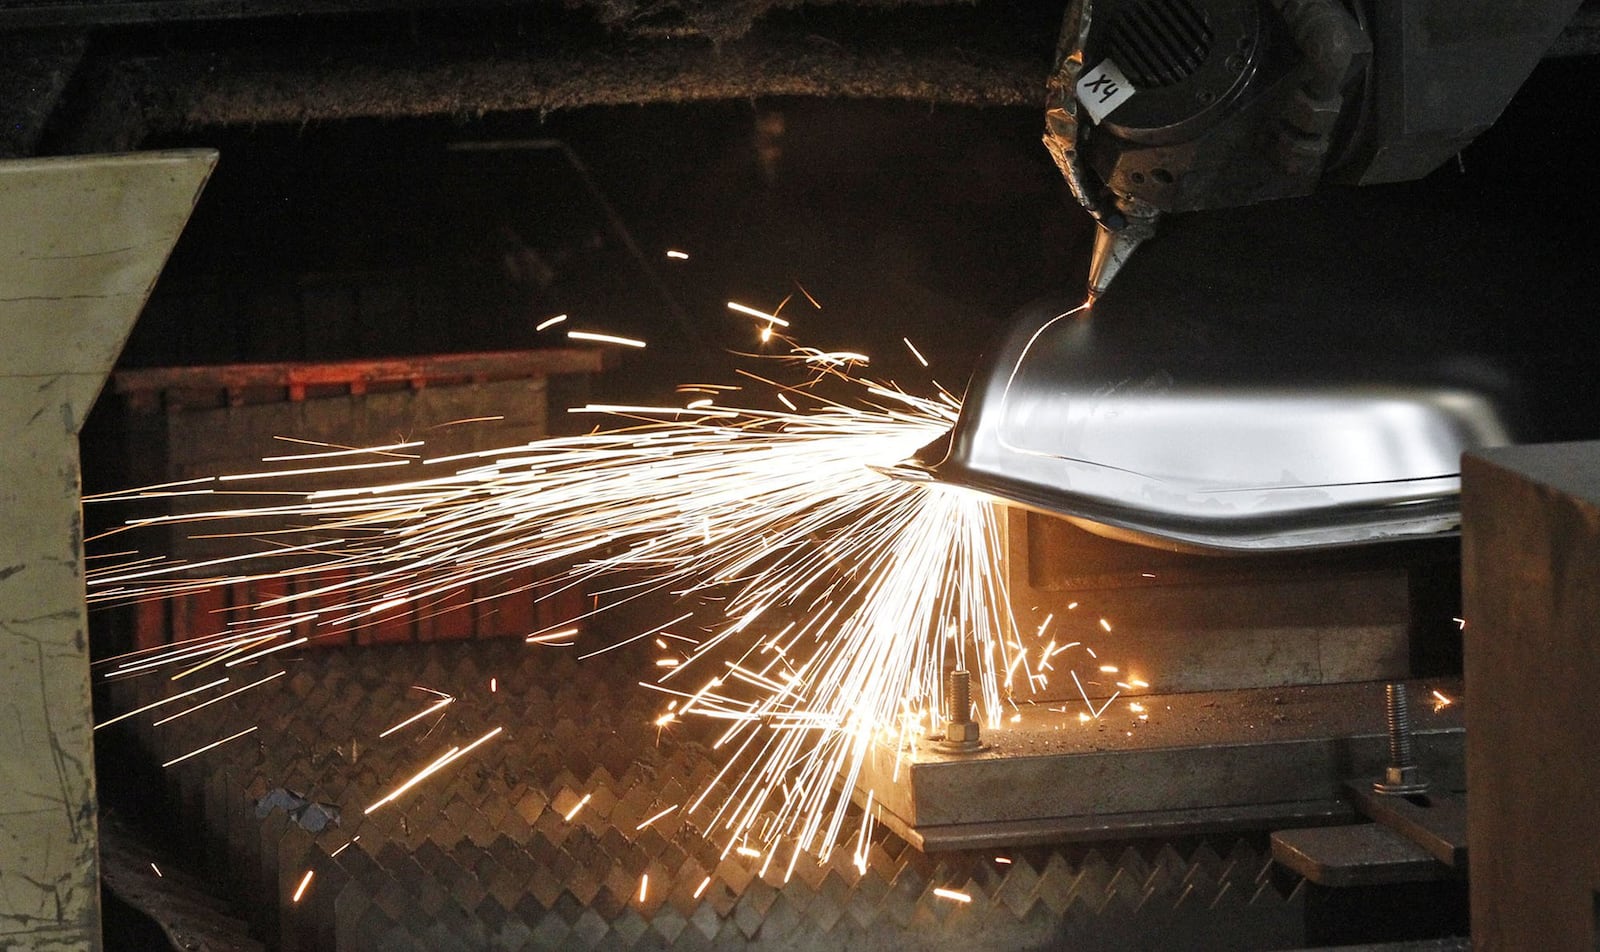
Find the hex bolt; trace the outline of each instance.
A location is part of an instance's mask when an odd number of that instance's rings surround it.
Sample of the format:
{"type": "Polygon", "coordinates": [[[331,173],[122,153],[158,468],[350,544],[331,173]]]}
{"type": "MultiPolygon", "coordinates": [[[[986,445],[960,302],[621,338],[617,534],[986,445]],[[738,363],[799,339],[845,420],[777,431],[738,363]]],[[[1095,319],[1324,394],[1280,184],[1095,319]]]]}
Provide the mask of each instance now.
{"type": "Polygon", "coordinates": [[[946,683],[946,693],[948,709],[944,734],[940,747],[947,752],[969,752],[982,748],[979,724],[971,718],[970,673],[962,668],[949,672],[946,683]]]}
{"type": "Polygon", "coordinates": [[[1416,761],[1409,711],[1407,687],[1403,682],[1389,682],[1385,688],[1386,715],[1389,751],[1389,764],[1385,771],[1383,779],[1374,783],[1373,788],[1376,793],[1388,795],[1412,795],[1425,794],[1430,787],[1416,761]]]}

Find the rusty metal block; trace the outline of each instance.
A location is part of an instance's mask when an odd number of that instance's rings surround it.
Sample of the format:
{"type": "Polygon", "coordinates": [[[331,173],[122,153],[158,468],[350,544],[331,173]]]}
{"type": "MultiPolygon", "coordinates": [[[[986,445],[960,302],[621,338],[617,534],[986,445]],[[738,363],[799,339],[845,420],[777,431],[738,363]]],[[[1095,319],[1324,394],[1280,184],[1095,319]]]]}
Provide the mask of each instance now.
{"type": "Polygon", "coordinates": [[[1600,670],[1595,623],[1600,607],[1600,443],[1512,447],[1466,455],[1463,465],[1463,562],[1468,741],[1467,754],[1472,934],[1475,947],[1510,949],[1591,948],[1600,940],[1600,881],[1596,879],[1594,843],[1600,842],[1600,764],[1591,752],[1600,731],[1600,709],[1592,702],[1600,670]]]}

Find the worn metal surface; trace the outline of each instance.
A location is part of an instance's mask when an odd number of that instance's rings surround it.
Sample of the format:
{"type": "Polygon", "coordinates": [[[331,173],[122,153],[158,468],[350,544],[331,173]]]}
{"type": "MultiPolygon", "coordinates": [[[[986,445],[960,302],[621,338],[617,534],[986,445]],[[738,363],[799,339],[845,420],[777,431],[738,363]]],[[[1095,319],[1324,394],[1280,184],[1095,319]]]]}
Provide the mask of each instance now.
{"type": "MultiPolygon", "coordinates": [[[[637,14],[637,36],[598,27],[590,5],[481,5],[477,11],[407,10],[403,16],[279,20],[248,32],[200,26],[189,43],[158,46],[109,40],[85,67],[85,92],[64,110],[59,142],[62,149],[137,144],[148,136],[206,126],[386,117],[479,117],[498,112],[544,113],[590,106],[704,102],[774,96],[877,98],[944,103],[1038,106],[1049,53],[1049,11],[995,4],[888,4],[868,13],[840,3],[830,13],[768,18],[750,27],[766,4],[742,2],[717,6],[733,16],[732,29],[707,21],[703,33],[723,32],[715,44],[696,39],[689,3],[637,14]],[[686,36],[671,36],[670,24],[680,23],[686,36]]],[[[593,4],[614,10],[633,5],[593,4]]]]}
{"type": "Polygon", "coordinates": [[[1600,938],[1600,814],[1600,760],[1592,754],[1600,723],[1593,692],[1600,675],[1600,647],[1595,624],[1600,608],[1600,443],[1572,443],[1520,447],[1469,455],[1463,466],[1463,559],[1466,629],[1465,674],[1472,701],[1468,716],[1468,832],[1472,861],[1471,892],[1472,931],[1476,947],[1500,949],[1592,948],[1600,938]]]}
{"type": "MultiPolygon", "coordinates": [[[[1414,615],[1406,562],[1339,559],[1318,562],[1299,557],[1220,559],[1170,552],[1104,539],[1057,518],[1012,507],[1005,517],[1005,566],[1013,616],[1024,630],[1035,630],[1047,620],[1060,643],[1083,639],[1108,663],[1155,684],[1164,693],[1305,685],[1404,677],[1410,672],[1410,633],[1414,615]],[[1114,622],[1112,633],[1099,628],[1100,617],[1114,622]]],[[[1034,696],[1035,700],[1071,700],[1079,695],[1071,679],[1055,678],[1034,696]]],[[[1114,680],[1093,677],[1082,686],[1089,698],[1106,697],[1118,689],[1114,680]]]]}
{"type": "MultiPolygon", "coordinates": [[[[926,849],[1036,841],[1050,835],[1116,835],[1125,828],[1149,831],[1296,823],[1348,814],[1342,787],[1344,777],[1378,773],[1387,759],[1381,683],[1353,683],[1311,687],[1130,697],[1113,702],[1100,720],[1080,721],[1080,705],[1024,707],[1020,721],[986,729],[987,751],[953,757],[929,748],[906,752],[876,747],[863,781],[896,829],[926,849]],[[1130,699],[1142,705],[1147,721],[1129,709],[1130,699]]],[[[1415,737],[1420,759],[1445,790],[1462,786],[1462,728],[1459,704],[1426,715],[1415,737]]],[[[1422,693],[1435,688],[1458,694],[1454,681],[1418,682],[1422,693]]]]}
{"type": "MultiPolygon", "coordinates": [[[[118,777],[137,802],[164,788],[166,836],[252,908],[255,932],[287,949],[753,949],[1284,948],[1303,942],[1303,897],[1294,879],[1274,879],[1263,841],[1230,837],[923,854],[879,825],[862,870],[854,865],[849,843],[825,863],[803,856],[786,883],[787,848],[774,861],[722,853],[725,841],[682,808],[647,824],[665,807],[681,803],[715,775],[714,725],[680,724],[663,733],[652,725],[661,702],[633,684],[649,655],[626,648],[578,664],[568,651],[480,641],[325,651],[257,666],[251,675],[286,669],[290,676],[158,728],[144,715],[108,729],[103,742],[156,764],[255,723],[257,733],[167,769],[130,767],[118,777]],[[435,754],[498,724],[506,733],[467,760],[427,779],[399,801],[364,816],[363,808],[435,754]],[[284,787],[340,809],[341,824],[313,834],[274,805],[284,787]],[[380,740],[375,734],[427,704],[416,683],[458,695],[444,721],[380,740]],[[315,876],[298,905],[290,899],[308,868],[315,876]],[[937,887],[965,891],[969,905],[940,898],[937,887]]],[[[173,690],[158,679],[114,682],[118,709],[173,690]]]]}
{"type": "Polygon", "coordinates": [[[1446,865],[1463,872],[1467,869],[1468,848],[1466,799],[1434,791],[1423,797],[1394,796],[1375,793],[1371,782],[1355,781],[1346,787],[1356,807],[1361,813],[1411,840],[1446,865]]]}
{"type": "Polygon", "coordinates": [[[86,949],[99,947],[96,822],[76,436],[83,421],[216,160],[213,151],[0,163],[0,383],[0,511],[5,523],[0,535],[0,949],[86,949]]]}
{"type": "Polygon", "coordinates": [[[1332,887],[1368,886],[1441,879],[1449,875],[1449,869],[1410,839],[1379,823],[1301,829],[1276,832],[1272,838],[1272,858],[1315,884],[1332,887]]]}

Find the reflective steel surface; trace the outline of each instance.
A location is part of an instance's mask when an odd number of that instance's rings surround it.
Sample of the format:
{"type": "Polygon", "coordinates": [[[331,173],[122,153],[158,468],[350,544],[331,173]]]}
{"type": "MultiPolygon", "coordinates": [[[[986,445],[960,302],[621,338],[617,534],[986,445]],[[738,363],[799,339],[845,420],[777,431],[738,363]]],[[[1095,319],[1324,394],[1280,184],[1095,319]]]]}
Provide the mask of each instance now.
{"type": "MultiPolygon", "coordinates": [[[[1183,329],[1046,303],[1024,310],[969,387],[961,419],[947,440],[925,449],[896,475],[928,477],[1066,517],[1103,534],[1174,548],[1253,551],[1320,548],[1453,532],[1459,526],[1459,458],[1462,450],[1513,443],[1500,383],[1486,364],[1461,358],[1394,363],[1313,359],[1284,350],[1224,342],[1213,351],[1186,345],[1183,329]]],[[[1226,338],[1225,322],[1212,331],[1226,338]]]]}

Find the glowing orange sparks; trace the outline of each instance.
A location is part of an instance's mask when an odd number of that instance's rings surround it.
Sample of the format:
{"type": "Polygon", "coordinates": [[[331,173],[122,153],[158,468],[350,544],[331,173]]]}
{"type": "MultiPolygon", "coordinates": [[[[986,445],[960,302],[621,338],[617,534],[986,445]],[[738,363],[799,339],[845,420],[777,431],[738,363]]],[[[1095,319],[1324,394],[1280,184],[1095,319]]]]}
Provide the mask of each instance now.
{"type": "Polygon", "coordinates": [[[384,805],[395,801],[406,792],[428,777],[464,756],[501,733],[503,727],[496,727],[464,748],[453,747],[382,798],[365,808],[364,814],[370,814],[384,805]]]}
{"type": "Polygon", "coordinates": [[[284,676],[288,672],[280,671],[271,675],[215,697],[189,708],[154,722],[154,726],[160,726],[173,720],[180,718],[243,692],[270,682],[284,676]]]}
{"type": "Polygon", "coordinates": [[[730,300],[726,306],[730,310],[767,321],[769,326],[774,325],[781,327],[788,327],[791,323],[775,314],[762,311],[730,300]]]}
{"type": "Polygon", "coordinates": [[[256,731],[259,727],[254,726],[201,747],[195,750],[168,761],[160,765],[164,768],[171,766],[207,752],[256,731]]]}
{"type": "Polygon", "coordinates": [[[642,822],[636,827],[636,831],[645,829],[656,821],[668,815],[677,809],[679,805],[675,804],[666,808],[642,822]]]}
{"type": "Polygon", "coordinates": [[[229,682],[230,678],[224,677],[209,683],[149,704],[113,717],[93,727],[94,731],[102,728],[175,701],[229,682]]]}
{"type": "Polygon", "coordinates": [[[595,332],[569,330],[566,335],[569,340],[618,345],[641,349],[647,346],[645,341],[637,339],[595,332]]]}
{"type": "Polygon", "coordinates": [[[592,797],[592,793],[585,793],[581,799],[564,815],[564,820],[570,822],[589,801],[592,797]]]}

